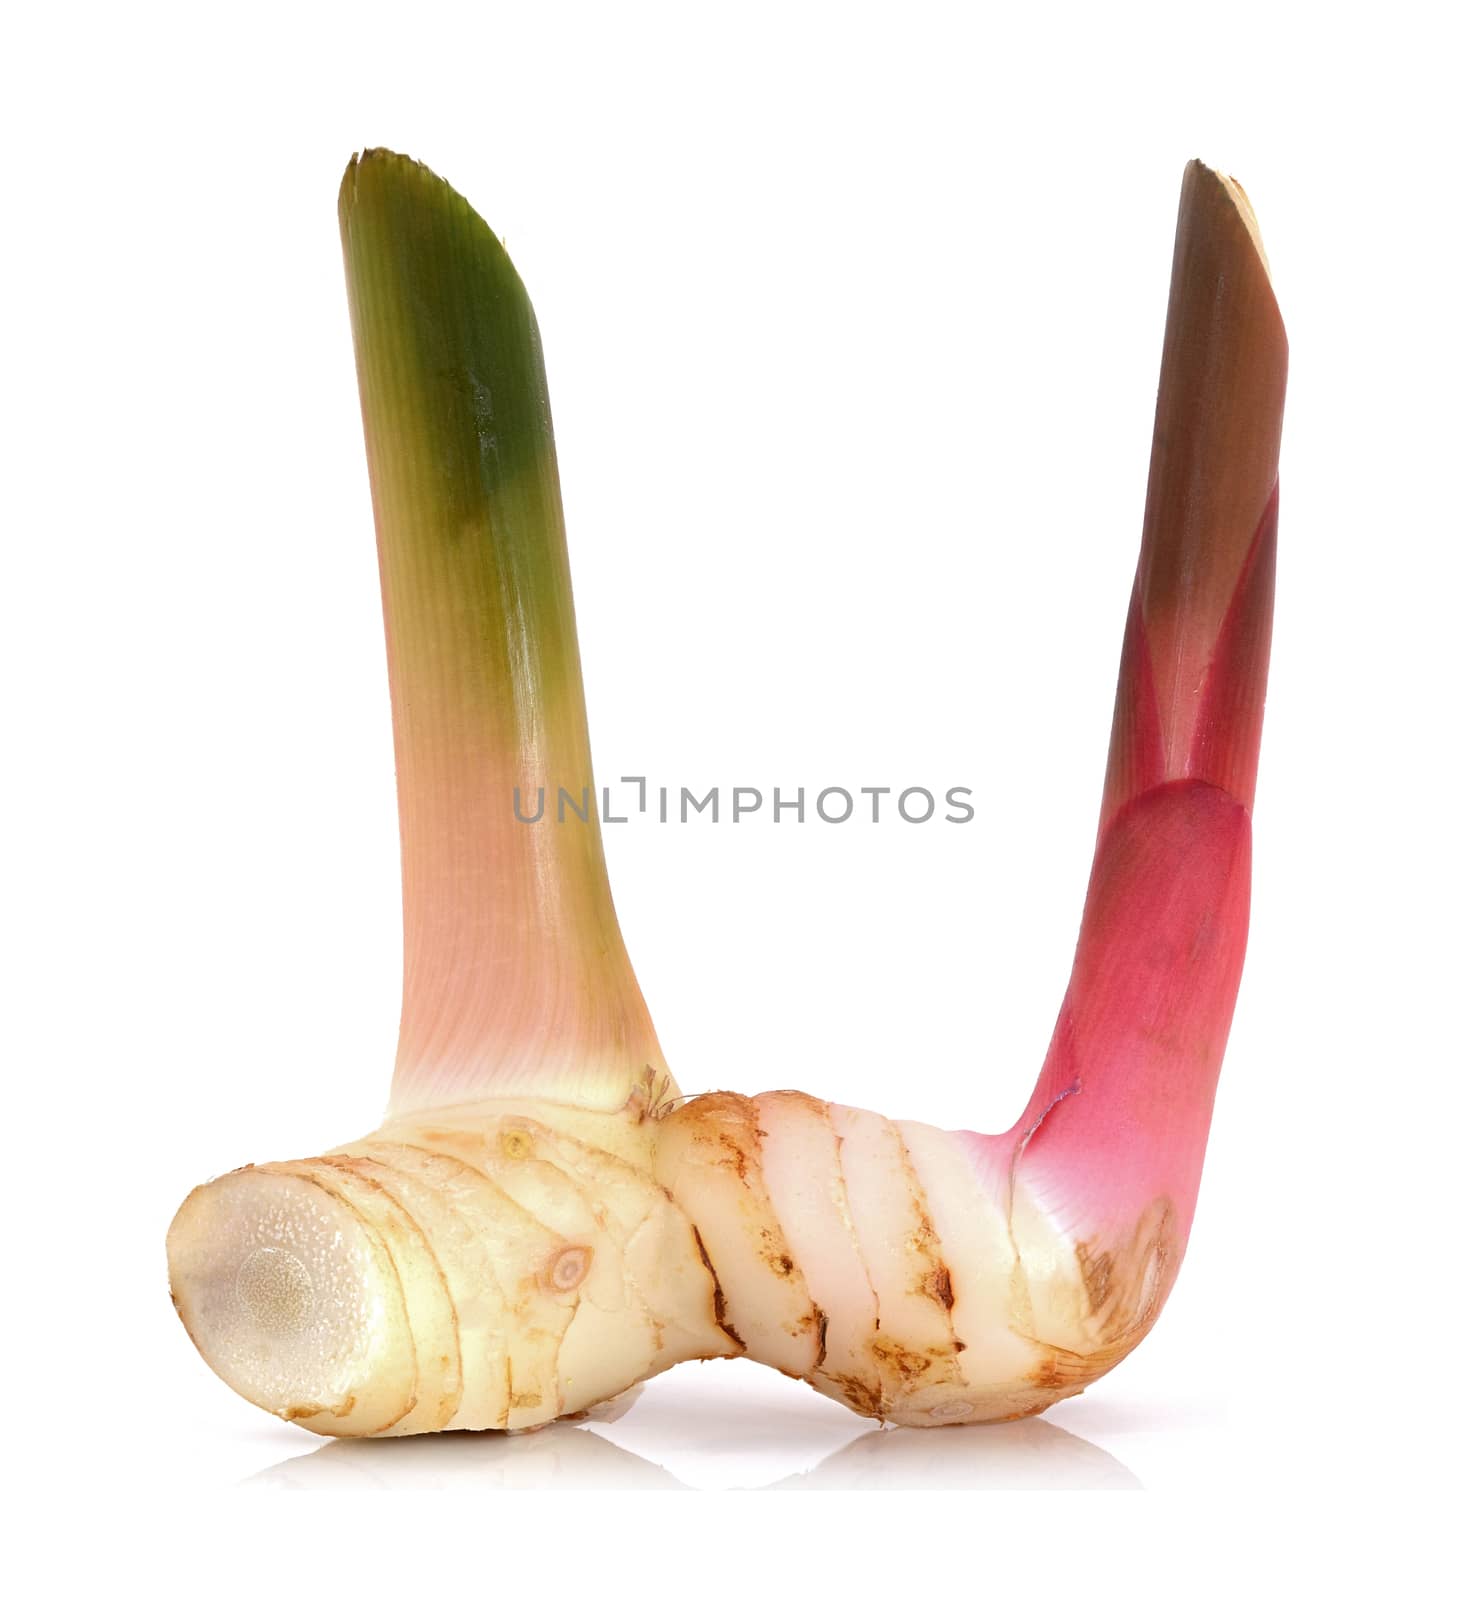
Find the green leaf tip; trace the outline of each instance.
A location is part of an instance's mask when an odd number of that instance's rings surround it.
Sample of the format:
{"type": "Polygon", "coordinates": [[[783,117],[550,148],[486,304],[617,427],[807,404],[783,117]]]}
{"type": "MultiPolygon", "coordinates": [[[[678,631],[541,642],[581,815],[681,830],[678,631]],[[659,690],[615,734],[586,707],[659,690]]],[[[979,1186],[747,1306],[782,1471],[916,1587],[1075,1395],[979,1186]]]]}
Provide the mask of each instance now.
{"type": "Polygon", "coordinates": [[[501,241],[466,198],[446,180],[421,161],[384,147],[370,147],[350,157],[340,184],[338,208],[341,227],[347,231],[360,200],[383,203],[395,200],[427,210],[445,212],[479,232],[512,272],[512,264],[501,241]]]}

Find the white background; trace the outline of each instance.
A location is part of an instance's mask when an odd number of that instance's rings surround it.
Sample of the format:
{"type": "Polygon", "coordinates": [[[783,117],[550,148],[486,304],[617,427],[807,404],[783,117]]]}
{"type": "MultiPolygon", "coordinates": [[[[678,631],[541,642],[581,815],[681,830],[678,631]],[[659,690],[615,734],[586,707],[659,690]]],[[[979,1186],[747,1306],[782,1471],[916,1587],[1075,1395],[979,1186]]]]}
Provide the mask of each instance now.
{"type": "Polygon", "coordinates": [[[243,1582],[255,1549],[301,1573],[300,1512],[234,1497],[225,1545],[172,1507],[183,1492],[234,1488],[1127,1488],[1189,1495],[1185,1508],[1060,1515],[920,1503],[807,1516],[690,1494],[681,1517],[551,1497],[380,1521],[346,1510],[319,1555],[325,1583],[437,1546],[436,1581],[507,1581],[514,1558],[589,1590],[619,1550],[631,1582],[743,1569],[824,1580],[849,1559],[934,1580],[1151,1589],[1247,1560],[1314,1583],[1399,1562],[1422,1593],[1448,1592],[1449,1493],[1472,1455],[1473,1276],[1474,314],[1472,58],[1453,8],[1267,7],[263,6],[48,8],[10,19],[5,53],[3,615],[6,788],[10,1467],[52,1495],[35,1546],[188,1590],[243,1582]],[[331,1447],[251,1410],[208,1374],[172,1315],[162,1237],[190,1186],[241,1161],[314,1153],[379,1121],[393,1053],[399,982],[398,868],[392,758],[373,538],[334,210],[343,163],[366,143],[415,153],[460,187],[506,241],[539,310],[555,413],[598,779],[755,786],[971,785],[973,825],[632,825],[606,833],[622,926],[683,1089],[798,1087],[888,1113],[993,1131],[1013,1120],[1035,1077],[1068,969],[1097,811],[1124,607],[1135,559],[1181,167],[1194,154],[1242,179],[1259,214],[1291,342],[1277,616],[1258,812],[1252,938],[1188,1263],[1160,1327],[1126,1366],[1036,1423],[917,1436],[878,1431],[768,1370],[710,1363],[656,1380],[622,1421],[532,1437],[331,1447]],[[123,1505],[143,1555],[71,1535],[123,1505]]]}

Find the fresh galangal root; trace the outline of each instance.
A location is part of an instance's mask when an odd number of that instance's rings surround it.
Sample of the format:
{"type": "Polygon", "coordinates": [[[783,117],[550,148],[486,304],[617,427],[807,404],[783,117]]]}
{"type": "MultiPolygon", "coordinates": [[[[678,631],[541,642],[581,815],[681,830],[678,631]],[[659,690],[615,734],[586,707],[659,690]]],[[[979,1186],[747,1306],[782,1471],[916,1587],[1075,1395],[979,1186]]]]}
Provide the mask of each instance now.
{"type": "Polygon", "coordinates": [[[417,162],[376,149],[350,163],[339,206],[384,588],[402,830],[406,955],[401,1038],[388,1120],[376,1133],[321,1157],[242,1168],[191,1192],[168,1233],[171,1290],[186,1328],[210,1366],[246,1400],[324,1435],[528,1428],[584,1410],[685,1359],[745,1356],[802,1379],[864,1416],[922,1426],[1020,1417],[1080,1391],[1137,1346],[1163,1306],[1185,1249],[1247,936],[1250,828],[1271,625],[1285,338],[1250,206],[1234,182],[1193,161],[1183,181],[1144,530],[1124,644],[1099,835],[1069,987],[1036,1090],[1014,1128],[996,1136],[944,1131],[788,1092],[678,1096],[617,929],[596,819],[547,828],[519,821],[512,795],[594,792],[558,482],[538,331],[523,287],[495,237],[461,197],[417,162]]]}

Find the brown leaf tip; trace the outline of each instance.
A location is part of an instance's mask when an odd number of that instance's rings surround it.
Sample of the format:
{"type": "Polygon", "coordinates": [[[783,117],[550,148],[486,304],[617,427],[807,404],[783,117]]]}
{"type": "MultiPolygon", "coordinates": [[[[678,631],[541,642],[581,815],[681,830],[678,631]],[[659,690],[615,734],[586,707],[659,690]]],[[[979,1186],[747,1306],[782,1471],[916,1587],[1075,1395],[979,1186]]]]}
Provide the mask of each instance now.
{"type": "Polygon", "coordinates": [[[1245,189],[1234,176],[1211,167],[1197,158],[1188,163],[1188,170],[1203,174],[1214,181],[1228,201],[1233,205],[1248,234],[1266,274],[1271,277],[1268,259],[1257,218],[1245,189]]]}

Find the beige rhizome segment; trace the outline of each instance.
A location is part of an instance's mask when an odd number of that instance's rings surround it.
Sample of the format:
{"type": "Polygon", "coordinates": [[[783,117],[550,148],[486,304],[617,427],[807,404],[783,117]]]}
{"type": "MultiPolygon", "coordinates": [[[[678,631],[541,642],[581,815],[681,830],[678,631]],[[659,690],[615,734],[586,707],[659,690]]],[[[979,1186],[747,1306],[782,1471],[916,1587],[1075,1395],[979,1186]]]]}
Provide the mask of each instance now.
{"type": "Polygon", "coordinates": [[[401,1119],[325,1157],[244,1169],[193,1192],[176,1218],[168,1243],[177,1305],[201,1353],[219,1375],[256,1404],[319,1432],[364,1434],[532,1427],[603,1401],[681,1360],[736,1353],[737,1346],[715,1319],[715,1283],[692,1224],[652,1176],[652,1122],[636,1113],[606,1114],[511,1102],[443,1117],[401,1119]]]}
{"type": "Polygon", "coordinates": [[[764,1363],[877,1421],[931,1427],[1024,1416],[1080,1391],[1139,1345],[1165,1303],[1185,1251],[1248,932],[1251,823],[1271,631],[1286,344],[1255,222],[1242,188],[1194,161],[1183,180],[1139,559],[1131,588],[1098,835],[1070,982],[1035,1090],[1014,1127],[993,1136],[934,1128],[793,1092],[679,1095],[616,924],[599,829],[549,398],[534,311],[502,245],[464,199],[418,162],[370,150],[345,174],[340,213],[385,606],[401,829],[405,934],[402,1025],[387,1119],[370,1135],[309,1159],[242,1168],[191,1192],[168,1233],[170,1284],[182,1320],[207,1363],[246,1400],[322,1434],[390,1435],[453,1429],[522,1429],[577,1415],[683,1360],[742,1357],[764,1363]]]}
{"type": "Polygon", "coordinates": [[[1095,1255],[1055,1224],[1012,1177],[1009,1143],[997,1147],[1007,1163],[981,1162],[965,1136],[785,1091],[748,1098],[727,1093],[698,1097],[665,1119],[659,1137],[657,1175],[698,1226],[722,1291],[725,1328],[750,1357],[806,1382],[864,1415],[912,1425],[999,1420],[1030,1414],[1074,1393],[1122,1359],[1149,1329],[1169,1287],[1176,1260],[1163,1228],[1095,1255]]]}

